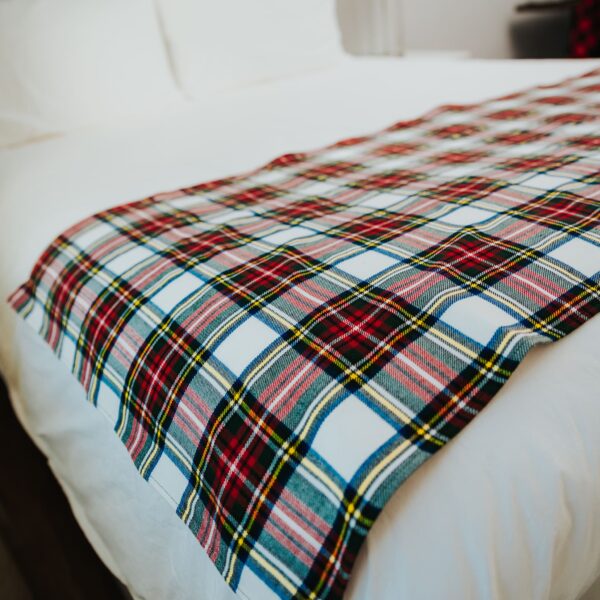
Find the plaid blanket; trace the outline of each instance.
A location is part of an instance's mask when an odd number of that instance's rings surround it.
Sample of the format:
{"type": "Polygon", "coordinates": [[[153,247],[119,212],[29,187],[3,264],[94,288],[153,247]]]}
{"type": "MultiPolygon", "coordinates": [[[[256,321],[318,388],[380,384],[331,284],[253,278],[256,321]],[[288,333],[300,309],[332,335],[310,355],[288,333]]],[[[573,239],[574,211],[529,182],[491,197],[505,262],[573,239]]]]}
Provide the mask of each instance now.
{"type": "Polygon", "coordinates": [[[600,70],[582,76],[475,105],[444,106],[419,119],[399,122],[377,134],[346,140],[314,152],[287,154],[256,171],[149,198],[98,213],[62,233],[41,256],[29,280],[11,298],[12,305],[41,334],[84,386],[90,401],[109,418],[141,474],[161,492],[193,532],[230,586],[248,598],[341,598],[362,542],[386,501],[411,473],[459,432],[487,405],[533,345],[559,340],[600,310],[600,70]]]}

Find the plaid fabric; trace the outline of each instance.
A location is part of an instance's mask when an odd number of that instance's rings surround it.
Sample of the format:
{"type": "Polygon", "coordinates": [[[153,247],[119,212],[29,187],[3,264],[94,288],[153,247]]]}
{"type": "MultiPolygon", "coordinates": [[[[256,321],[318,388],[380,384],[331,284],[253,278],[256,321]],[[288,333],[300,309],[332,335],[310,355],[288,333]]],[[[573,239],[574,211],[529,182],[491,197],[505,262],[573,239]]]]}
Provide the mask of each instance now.
{"type": "Polygon", "coordinates": [[[251,173],[164,194],[99,213],[66,231],[44,252],[27,283],[13,294],[11,304],[35,327],[82,383],[90,399],[110,420],[143,477],[157,487],[196,536],[229,585],[249,598],[341,598],[363,539],[387,500],[411,473],[466,426],[485,407],[533,345],[560,339],[600,310],[600,71],[472,106],[444,106],[419,119],[400,122],[377,134],[348,140],[314,152],[284,155],[251,173]]]}

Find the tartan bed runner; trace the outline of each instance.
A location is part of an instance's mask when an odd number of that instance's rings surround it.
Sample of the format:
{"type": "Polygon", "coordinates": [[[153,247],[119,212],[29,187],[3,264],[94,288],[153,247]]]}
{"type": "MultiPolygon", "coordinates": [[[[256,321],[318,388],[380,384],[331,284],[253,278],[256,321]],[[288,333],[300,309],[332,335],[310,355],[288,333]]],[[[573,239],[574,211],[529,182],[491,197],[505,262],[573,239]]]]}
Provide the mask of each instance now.
{"type": "Polygon", "coordinates": [[[440,107],[422,118],[400,122],[374,135],[350,139],[313,152],[283,155],[257,171],[156,196],[98,213],[60,235],[39,259],[28,282],[13,294],[11,304],[44,338],[83,385],[90,401],[109,418],[141,474],[165,496],[205,549],[229,585],[245,598],[341,598],[363,539],[387,500],[411,473],[465,427],[485,407],[533,345],[561,339],[600,310],[600,69],[596,72],[474,105],[440,107]]]}

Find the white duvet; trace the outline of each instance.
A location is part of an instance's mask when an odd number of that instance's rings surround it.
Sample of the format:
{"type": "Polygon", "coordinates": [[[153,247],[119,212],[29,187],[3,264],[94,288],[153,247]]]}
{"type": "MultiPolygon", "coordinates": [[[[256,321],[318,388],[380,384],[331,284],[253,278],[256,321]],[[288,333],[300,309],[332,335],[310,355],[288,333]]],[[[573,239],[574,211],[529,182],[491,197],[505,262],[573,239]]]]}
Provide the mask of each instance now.
{"type": "MultiPolygon", "coordinates": [[[[600,318],[596,317],[560,342],[532,351],[505,387],[476,420],[405,483],[380,515],[359,557],[347,596],[350,600],[445,599],[578,599],[600,575],[600,318]]],[[[599,65],[574,61],[514,62],[442,62],[372,59],[352,60],[335,69],[220,96],[185,106],[159,120],[118,123],[106,128],[79,132],[33,145],[0,151],[0,294],[4,297],[26,278],[37,256],[58,232],[94,211],[144,196],[257,167],[280,153],[313,148],[345,137],[367,133],[400,119],[415,116],[440,103],[475,101],[538,83],[551,82],[599,65]]],[[[78,520],[102,559],[138,598],[223,600],[235,598],[194,538],[163,499],[139,477],[127,453],[100,413],[86,403],[81,387],[41,341],[2,303],[0,307],[0,367],[10,386],[11,395],[23,423],[44,452],[69,497],[78,520]]],[[[585,598],[600,598],[598,584],[585,598]]]]}

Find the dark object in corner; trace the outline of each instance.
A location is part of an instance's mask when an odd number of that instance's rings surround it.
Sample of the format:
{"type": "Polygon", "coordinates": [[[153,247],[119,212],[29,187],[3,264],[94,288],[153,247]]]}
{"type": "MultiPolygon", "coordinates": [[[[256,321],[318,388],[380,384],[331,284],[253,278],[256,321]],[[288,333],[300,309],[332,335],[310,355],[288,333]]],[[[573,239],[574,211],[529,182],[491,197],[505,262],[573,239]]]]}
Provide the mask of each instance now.
{"type": "Polygon", "coordinates": [[[510,31],[516,58],[587,58],[600,57],[600,0],[556,0],[538,1],[534,0],[517,5],[516,10],[519,16],[511,22],[510,31]]]}
{"type": "Polygon", "coordinates": [[[119,585],[94,552],[75,521],[67,500],[50,470],[45,459],[23,430],[11,407],[5,385],[0,377],[0,437],[2,444],[0,455],[0,542],[4,549],[4,561],[0,563],[0,578],[14,577],[13,583],[4,580],[2,591],[13,594],[18,592],[20,598],[73,600],[118,599],[124,597],[119,585]]]}
{"type": "Polygon", "coordinates": [[[537,59],[542,58],[566,58],[569,54],[569,34],[572,18],[572,12],[575,2],[571,0],[560,0],[540,2],[534,1],[521,4],[516,7],[516,14],[510,24],[510,34],[515,58],[537,59]]]}
{"type": "Polygon", "coordinates": [[[516,8],[517,12],[528,12],[539,11],[571,9],[577,2],[577,0],[553,0],[540,2],[535,1],[519,4],[516,8]]]}
{"type": "Polygon", "coordinates": [[[579,0],[576,4],[573,11],[573,18],[570,36],[570,56],[574,58],[585,58],[600,57],[600,0],[579,0]]]}

